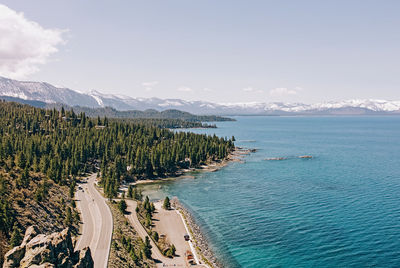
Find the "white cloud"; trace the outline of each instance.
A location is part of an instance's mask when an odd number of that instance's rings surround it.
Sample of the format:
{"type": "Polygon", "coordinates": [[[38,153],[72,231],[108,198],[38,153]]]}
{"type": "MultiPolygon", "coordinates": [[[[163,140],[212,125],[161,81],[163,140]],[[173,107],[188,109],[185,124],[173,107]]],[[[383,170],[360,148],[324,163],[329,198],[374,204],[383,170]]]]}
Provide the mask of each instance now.
{"type": "Polygon", "coordinates": [[[157,85],[158,85],[159,82],[157,81],[152,81],[150,82],[144,82],[141,84],[145,87],[153,87],[157,85]]]}
{"type": "Polygon", "coordinates": [[[192,92],[193,90],[193,89],[188,87],[182,86],[183,87],[179,87],[177,90],[181,92],[192,92]]]}
{"type": "Polygon", "coordinates": [[[203,88],[203,91],[208,92],[212,92],[215,90],[208,88],[203,88]]]}
{"type": "Polygon", "coordinates": [[[45,29],[37,23],[26,18],[23,13],[18,13],[4,5],[0,4],[0,75],[6,76],[12,78],[22,78],[39,70],[39,66],[46,63],[50,55],[58,51],[57,45],[64,43],[62,36],[64,30],[54,29],[45,29]]]}
{"type": "Polygon", "coordinates": [[[297,91],[296,90],[292,90],[287,88],[277,88],[273,89],[269,91],[270,95],[275,96],[292,95],[296,95],[297,93],[297,91]]]}
{"type": "Polygon", "coordinates": [[[144,82],[143,81],[142,86],[144,86],[146,91],[151,91],[153,88],[154,87],[160,83],[157,81],[151,81],[149,82],[144,82]]]}
{"type": "Polygon", "coordinates": [[[263,92],[264,91],[255,89],[252,87],[247,87],[242,89],[242,90],[246,92],[263,93],[263,92]]]}

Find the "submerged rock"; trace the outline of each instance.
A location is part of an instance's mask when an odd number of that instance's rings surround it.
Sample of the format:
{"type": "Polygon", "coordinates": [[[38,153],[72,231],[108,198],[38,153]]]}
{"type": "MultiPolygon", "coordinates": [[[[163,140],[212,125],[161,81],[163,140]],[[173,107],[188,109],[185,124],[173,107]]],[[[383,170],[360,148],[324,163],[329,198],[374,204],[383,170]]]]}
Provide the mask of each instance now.
{"type": "Polygon", "coordinates": [[[53,267],[69,267],[74,268],[89,267],[89,268],[93,267],[93,261],[90,250],[88,247],[79,251],[74,251],[71,234],[69,228],[64,229],[63,231],[50,234],[51,235],[38,234],[38,229],[34,225],[27,228],[23,241],[20,246],[15,247],[7,253],[4,258],[3,268],[24,267],[38,267],[42,268],[53,267]]]}
{"type": "Polygon", "coordinates": [[[275,157],[271,158],[267,158],[264,160],[269,161],[276,161],[285,160],[288,158],[284,157],[275,157]]]}

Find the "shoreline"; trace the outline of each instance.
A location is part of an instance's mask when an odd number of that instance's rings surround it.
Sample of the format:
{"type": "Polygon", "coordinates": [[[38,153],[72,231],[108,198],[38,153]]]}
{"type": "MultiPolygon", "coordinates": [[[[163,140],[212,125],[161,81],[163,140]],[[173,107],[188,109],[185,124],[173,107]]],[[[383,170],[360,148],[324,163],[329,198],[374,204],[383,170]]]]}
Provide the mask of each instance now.
{"type": "Polygon", "coordinates": [[[182,169],[178,170],[175,175],[170,176],[165,178],[157,177],[159,178],[152,179],[138,180],[130,184],[134,185],[149,184],[171,181],[181,178],[194,178],[194,176],[189,174],[196,172],[215,172],[226,166],[231,162],[239,162],[243,163],[244,162],[242,158],[247,155],[251,153],[256,152],[256,149],[249,149],[241,147],[235,147],[228,155],[225,159],[217,161],[213,161],[196,168],[182,169]]]}
{"type": "Polygon", "coordinates": [[[188,230],[191,238],[191,242],[193,243],[194,254],[198,255],[198,257],[196,256],[201,262],[202,264],[208,267],[221,268],[224,266],[222,264],[215,255],[215,254],[211,249],[209,245],[208,239],[205,237],[204,233],[201,228],[197,223],[194,217],[183,204],[179,201],[177,197],[174,197],[171,201],[171,206],[177,211],[181,218],[185,226],[188,230]]]}
{"type": "MultiPolygon", "coordinates": [[[[208,267],[221,268],[225,266],[222,263],[216,256],[210,246],[210,244],[203,231],[200,225],[190,211],[179,201],[177,197],[173,197],[171,200],[171,205],[180,217],[191,238],[191,247],[194,252],[196,259],[200,260],[201,264],[208,267]]],[[[240,147],[235,147],[228,155],[226,158],[220,161],[214,161],[205,165],[203,165],[198,168],[180,170],[178,175],[165,178],[159,178],[151,180],[140,180],[132,184],[135,185],[147,185],[166,182],[186,177],[196,178],[189,173],[198,172],[215,172],[226,166],[231,162],[244,162],[243,157],[252,153],[256,152],[256,149],[251,149],[240,147]]]]}

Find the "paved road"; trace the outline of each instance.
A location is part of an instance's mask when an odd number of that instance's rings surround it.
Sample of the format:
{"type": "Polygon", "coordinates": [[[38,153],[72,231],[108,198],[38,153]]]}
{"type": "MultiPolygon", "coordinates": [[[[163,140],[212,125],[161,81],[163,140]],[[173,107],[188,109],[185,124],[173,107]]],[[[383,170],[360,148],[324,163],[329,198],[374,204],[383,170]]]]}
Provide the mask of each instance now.
{"type": "MultiPolygon", "coordinates": [[[[168,258],[163,255],[162,254],[152,240],[150,240],[152,248],[152,258],[155,259],[156,263],[157,263],[157,267],[186,267],[186,265],[180,261],[177,261],[173,259],[168,258]]],[[[128,206],[127,211],[130,213],[126,215],[128,219],[134,228],[138,233],[140,237],[144,240],[146,236],[148,236],[147,232],[146,231],[139,221],[135,210],[137,206],[136,202],[132,200],[126,200],[128,206]]]]}
{"type": "Polygon", "coordinates": [[[86,183],[82,183],[78,185],[83,190],[78,190],[75,196],[77,200],[77,208],[81,211],[82,229],[82,234],[79,238],[75,247],[76,250],[89,246],[91,250],[94,263],[94,267],[107,267],[113,228],[113,221],[111,212],[106,202],[106,200],[97,190],[94,185],[96,177],[96,174],[92,174],[88,179],[86,183]]]}

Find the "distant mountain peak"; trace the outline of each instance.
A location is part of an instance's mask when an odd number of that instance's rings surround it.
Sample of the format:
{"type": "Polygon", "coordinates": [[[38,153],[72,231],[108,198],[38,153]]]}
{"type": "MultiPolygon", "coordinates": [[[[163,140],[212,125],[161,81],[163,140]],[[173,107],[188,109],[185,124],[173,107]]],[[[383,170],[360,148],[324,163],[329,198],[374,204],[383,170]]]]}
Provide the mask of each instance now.
{"type": "Polygon", "coordinates": [[[45,82],[19,81],[6,78],[0,76],[0,96],[6,96],[26,100],[38,101],[48,103],[62,103],[71,106],[84,106],[92,108],[107,107],[112,107],[118,110],[142,110],[153,109],[158,111],[162,111],[170,109],[175,109],[196,114],[241,115],[286,115],[290,114],[319,115],[339,114],[341,115],[364,114],[400,114],[400,101],[393,101],[378,99],[354,99],[339,101],[331,101],[311,104],[297,103],[273,102],[269,103],[253,102],[229,103],[215,103],[204,101],[187,101],[179,99],[141,98],[135,98],[122,95],[110,94],[104,94],[97,90],[91,90],[85,93],[66,88],[57,87],[45,82]]]}

